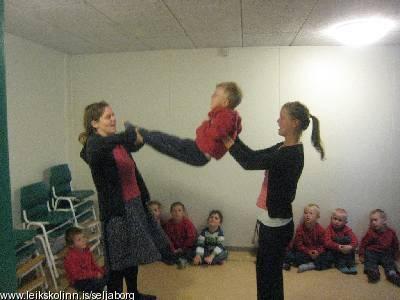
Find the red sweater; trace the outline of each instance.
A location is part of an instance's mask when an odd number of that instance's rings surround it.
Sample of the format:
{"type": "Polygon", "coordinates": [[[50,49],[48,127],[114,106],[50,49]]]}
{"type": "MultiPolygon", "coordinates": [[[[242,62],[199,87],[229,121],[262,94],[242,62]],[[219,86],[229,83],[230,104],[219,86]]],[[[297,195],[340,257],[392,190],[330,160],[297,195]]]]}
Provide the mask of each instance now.
{"type": "Polygon", "coordinates": [[[294,249],[308,255],[311,250],[317,250],[319,254],[325,252],[324,243],[324,237],[325,231],[323,227],[317,222],[313,228],[308,228],[302,223],[297,227],[293,244],[294,245],[294,249]]]}
{"type": "Polygon", "coordinates": [[[171,247],[173,251],[180,248],[185,251],[186,250],[192,249],[196,241],[197,233],[195,226],[193,224],[188,218],[184,217],[180,223],[175,223],[171,218],[168,222],[163,225],[164,230],[168,236],[171,242],[171,247]]]}
{"type": "Polygon", "coordinates": [[[208,113],[209,119],[203,122],[196,130],[196,144],[201,151],[208,154],[216,159],[220,159],[227,151],[222,139],[229,136],[234,139],[241,131],[241,119],[238,113],[234,110],[227,108],[216,108],[208,113]]]}
{"type": "Polygon", "coordinates": [[[345,237],[350,237],[352,242],[348,245],[351,245],[354,249],[356,248],[358,243],[357,238],[350,227],[346,225],[345,225],[339,230],[335,231],[331,223],[327,228],[325,233],[324,244],[325,248],[328,249],[332,250],[339,251],[339,248],[340,244],[336,243],[334,239],[336,237],[342,238],[345,237]]]}
{"type": "Polygon", "coordinates": [[[394,260],[399,256],[399,241],[396,234],[394,230],[388,227],[384,231],[378,232],[370,228],[362,239],[359,250],[359,256],[364,257],[366,250],[378,252],[385,252],[387,251],[392,252],[394,260]]]}
{"type": "Polygon", "coordinates": [[[67,277],[71,286],[78,280],[89,279],[97,278],[97,273],[104,274],[104,269],[99,267],[96,262],[89,248],[86,248],[82,250],[77,248],[70,248],[67,254],[64,259],[64,268],[66,272],[67,277]]]}

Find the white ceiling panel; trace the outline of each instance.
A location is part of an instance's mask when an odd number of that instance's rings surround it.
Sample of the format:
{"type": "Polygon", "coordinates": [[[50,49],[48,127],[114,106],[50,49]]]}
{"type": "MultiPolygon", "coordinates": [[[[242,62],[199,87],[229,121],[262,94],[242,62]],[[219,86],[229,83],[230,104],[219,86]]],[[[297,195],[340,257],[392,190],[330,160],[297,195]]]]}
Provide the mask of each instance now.
{"type": "Polygon", "coordinates": [[[174,17],[170,13],[168,9],[162,1],[158,0],[117,0],[113,1],[107,0],[87,0],[86,2],[106,16],[111,20],[123,27],[124,32],[139,38],[146,37],[153,37],[165,35],[177,35],[185,33],[182,28],[174,17]]]}
{"type": "Polygon", "coordinates": [[[244,47],[267,46],[289,46],[294,39],[296,35],[295,33],[287,33],[283,32],[277,33],[275,32],[273,33],[248,34],[243,34],[243,45],[244,47]]]}
{"type": "Polygon", "coordinates": [[[234,31],[241,32],[241,9],[239,0],[204,0],[200,1],[190,0],[162,0],[182,25],[186,32],[190,35],[197,33],[226,32],[234,31]]]}
{"type": "Polygon", "coordinates": [[[395,30],[377,44],[384,45],[400,45],[400,0],[5,0],[5,31],[70,54],[168,49],[215,48],[264,46],[309,46],[313,45],[322,46],[337,45],[335,41],[321,34],[321,30],[334,23],[354,18],[369,16],[382,16],[390,18],[396,22],[395,30]]]}
{"type": "Polygon", "coordinates": [[[294,0],[268,1],[258,0],[243,0],[243,31],[245,34],[264,33],[295,32],[299,31],[302,25],[306,20],[308,15],[311,11],[317,1],[315,0],[306,0],[302,1],[294,0]]]}

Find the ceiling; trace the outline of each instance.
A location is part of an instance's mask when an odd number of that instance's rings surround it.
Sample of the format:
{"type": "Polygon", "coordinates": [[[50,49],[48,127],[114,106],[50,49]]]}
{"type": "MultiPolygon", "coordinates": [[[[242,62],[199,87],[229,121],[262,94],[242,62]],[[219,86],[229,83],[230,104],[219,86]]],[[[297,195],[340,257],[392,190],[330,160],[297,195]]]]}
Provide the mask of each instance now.
{"type": "Polygon", "coordinates": [[[382,16],[390,18],[397,23],[396,29],[378,43],[382,45],[400,45],[400,0],[216,0],[5,0],[5,31],[12,34],[69,54],[85,54],[111,52],[171,49],[224,48],[233,47],[274,46],[325,46],[338,45],[335,41],[322,35],[321,30],[334,23],[354,18],[369,16],[382,16]]]}

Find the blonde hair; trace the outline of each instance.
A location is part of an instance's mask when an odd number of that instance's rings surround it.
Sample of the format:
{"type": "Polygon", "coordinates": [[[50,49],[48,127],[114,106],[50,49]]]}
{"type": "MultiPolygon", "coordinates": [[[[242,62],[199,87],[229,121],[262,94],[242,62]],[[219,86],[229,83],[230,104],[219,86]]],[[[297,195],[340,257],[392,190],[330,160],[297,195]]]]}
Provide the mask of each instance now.
{"type": "Polygon", "coordinates": [[[311,203],[307,204],[304,208],[304,210],[308,208],[310,209],[314,209],[317,213],[317,216],[320,217],[320,208],[317,204],[313,203],[311,203]]]}
{"type": "Polygon", "coordinates": [[[348,214],[346,210],[342,208],[337,208],[332,212],[332,216],[343,215],[343,217],[344,215],[346,222],[348,218],[348,214]]]}
{"type": "Polygon", "coordinates": [[[311,142],[314,147],[320,154],[321,160],[323,160],[325,156],[325,152],[320,136],[320,130],[319,121],[316,116],[310,114],[309,109],[305,105],[298,101],[288,102],[284,104],[282,108],[286,109],[289,115],[294,119],[298,120],[300,122],[299,131],[300,136],[302,132],[308,128],[310,121],[310,117],[312,121],[312,125],[311,142]]]}
{"type": "Polygon", "coordinates": [[[234,82],[222,82],[218,84],[217,83],[216,88],[223,88],[226,94],[227,94],[227,98],[229,102],[228,107],[232,109],[233,109],[238,106],[241,102],[242,96],[242,92],[238,85],[234,82]]]}
{"type": "Polygon", "coordinates": [[[387,219],[387,216],[385,212],[381,209],[375,209],[370,212],[370,216],[371,216],[376,213],[379,213],[381,218],[385,220],[387,219]]]}
{"type": "Polygon", "coordinates": [[[159,209],[160,207],[160,210],[162,206],[160,202],[155,200],[152,200],[148,202],[147,205],[149,207],[151,207],[153,205],[157,205],[159,209]]]}

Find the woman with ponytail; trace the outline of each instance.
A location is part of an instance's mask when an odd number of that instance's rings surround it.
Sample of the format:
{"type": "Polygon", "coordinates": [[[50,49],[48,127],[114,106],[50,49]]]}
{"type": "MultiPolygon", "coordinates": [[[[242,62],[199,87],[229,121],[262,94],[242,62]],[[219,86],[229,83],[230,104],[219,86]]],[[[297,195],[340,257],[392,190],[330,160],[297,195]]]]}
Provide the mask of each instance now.
{"type": "Polygon", "coordinates": [[[169,250],[169,242],[166,236],[147,208],[147,203],[150,197],[144,181],[131,154],[139,150],[142,145],[137,143],[136,130],[131,126],[121,133],[116,133],[116,118],[111,107],[105,101],[89,104],[84,110],[84,131],[79,135],[79,140],[83,146],[81,157],[90,167],[94,183],[97,190],[104,245],[105,264],[108,277],[107,292],[112,293],[117,292],[122,294],[124,277],[128,293],[135,293],[135,299],[156,299],[156,297],[139,293],[137,285],[138,266],[160,260],[161,254],[169,250]]]}
{"type": "Polygon", "coordinates": [[[284,299],[282,267],[286,249],[293,236],[294,229],[292,203],[295,198],[298,181],[301,175],[304,164],[304,155],[303,146],[300,140],[303,131],[307,129],[311,118],[312,122],[312,132],[311,141],[323,160],[325,153],[321,144],[318,119],[310,114],[308,108],[298,101],[286,103],[282,106],[279,119],[277,120],[279,128],[278,134],[283,137],[284,141],[266,149],[254,151],[247,146],[237,137],[235,141],[229,138],[223,141],[233,157],[245,170],[265,170],[265,176],[256,205],[261,209],[257,220],[259,227],[259,245],[256,266],[257,288],[257,296],[259,300],[271,299],[276,300],[284,299]]]}

